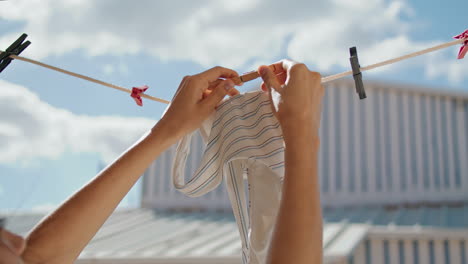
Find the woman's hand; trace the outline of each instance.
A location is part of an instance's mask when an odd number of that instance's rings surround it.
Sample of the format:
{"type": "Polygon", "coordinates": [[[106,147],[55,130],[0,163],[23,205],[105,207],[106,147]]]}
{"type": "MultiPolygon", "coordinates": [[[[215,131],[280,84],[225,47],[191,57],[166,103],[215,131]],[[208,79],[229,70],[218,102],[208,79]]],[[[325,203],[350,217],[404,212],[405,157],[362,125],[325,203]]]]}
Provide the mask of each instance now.
{"type": "Polygon", "coordinates": [[[269,93],[273,108],[282,128],[286,143],[290,137],[294,137],[302,130],[307,129],[311,132],[313,136],[318,138],[318,132],[320,124],[321,108],[321,103],[324,93],[324,89],[321,83],[321,77],[319,73],[310,71],[304,64],[295,62],[288,60],[284,60],[275,64],[275,73],[268,66],[260,66],[258,70],[263,80],[262,89],[269,93]]]}
{"type": "Polygon", "coordinates": [[[270,264],[281,263],[289,263],[293,258],[295,263],[322,263],[323,255],[322,236],[323,232],[318,175],[318,160],[319,142],[318,138],[321,110],[321,102],[324,92],[321,82],[320,74],[309,71],[305,65],[285,60],[275,64],[275,73],[269,67],[261,66],[259,72],[264,80],[263,89],[269,93],[273,108],[282,128],[285,145],[285,171],[281,202],[266,262],[270,264]]]}
{"type": "Polygon", "coordinates": [[[168,109],[156,126],[158,129],[168,129],[176,140],[177,139],[199,127],[205,119],[209,117],[223,98],[227,95],[233,96],[239,93],[234,87],[235,83],[230,79],[238,76],[236,71],[218,66],[196,75],[190,76],[186,76],[182,81],[168,109]]]}
{"type": "Polygon", "coordinates": [[[23,262],[20,257],[25,248],[25,240],[21,237],[8,231],[4,229],[0,229],[0,264],[22,264],[23,262]]]}

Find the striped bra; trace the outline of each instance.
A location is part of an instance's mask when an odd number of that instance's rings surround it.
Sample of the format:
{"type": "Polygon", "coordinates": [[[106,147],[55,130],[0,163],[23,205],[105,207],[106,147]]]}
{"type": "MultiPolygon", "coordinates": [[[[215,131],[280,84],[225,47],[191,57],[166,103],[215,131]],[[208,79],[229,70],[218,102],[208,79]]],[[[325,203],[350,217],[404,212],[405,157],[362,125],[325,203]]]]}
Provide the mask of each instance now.
{"type": "Polygon", "coordinates": [[[242,255],[243,263],[264,263],[279,206],[281,195],[281,189],[284,173],[284,143],[280,126],[272,111],[268,96],[261,91],[242,94],[228,99],[219,106],[213,116],[206,121],[199,130],[206,144],[205,150],[200,165],[190,180],[185,183],[185,164],[190,151],[190,143],[192,135],[185,136],[179,143],[176,150],[172,173],[175,188],[185,194],[194,197],[203,195],[214,189],[225,179],[229,196],[242,241],[242,255]],[[247,180],[248,192],[246,192],[244,179],[247,180]]]}

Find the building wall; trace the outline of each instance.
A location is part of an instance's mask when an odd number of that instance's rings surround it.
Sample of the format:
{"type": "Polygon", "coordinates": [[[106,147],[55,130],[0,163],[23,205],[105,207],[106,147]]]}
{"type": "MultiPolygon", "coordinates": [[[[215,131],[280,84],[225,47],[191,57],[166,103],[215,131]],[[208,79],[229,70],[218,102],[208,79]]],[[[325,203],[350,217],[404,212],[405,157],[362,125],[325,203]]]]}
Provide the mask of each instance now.
{"type": "MultiPolygon", "coordinates": [[[[376,205],[426,202],[468,201],[468,94],[447,93],[441,90],[429,92],[425,89],[378,83],[366,82],[367,99],[358,101],[352,80],[334,82],[327,86],[323,106],[321,129],[321,144],[319,166],[322,200],[324,206],[334,206],[376,204],[376,205]]],[[[196,198],[188,198],[175,191],[172,185],[171,175],[172,159],[175,150],[175,145],[152,164],[145,174],[143,185],[142,206],[154,208],[193,208],[230,209],[227,194],[223,186],[202,197],[196,198]]],[[[187,163],[187,179],[196,168],[203,152],[203,144],[200,136],[195,136],[192,145],[192,154],[187,163]]]]}
{"type": "Polygon", "coordinates": [[[347,264],[359,263],[360,264],[414,264],[422,263],[447,264],[460,264],[468,263],[468,244],[467,242],[468,234],[466,230],[451,231],[443,230],[425,230],[425,232],[401,229],[397,230],[387,230],[383,232],[378,231],[379,228],[373,228],[378,230],[371,231],[367,238],[360,243],[354,251],[353,255],[348,258],[347,264]]]}

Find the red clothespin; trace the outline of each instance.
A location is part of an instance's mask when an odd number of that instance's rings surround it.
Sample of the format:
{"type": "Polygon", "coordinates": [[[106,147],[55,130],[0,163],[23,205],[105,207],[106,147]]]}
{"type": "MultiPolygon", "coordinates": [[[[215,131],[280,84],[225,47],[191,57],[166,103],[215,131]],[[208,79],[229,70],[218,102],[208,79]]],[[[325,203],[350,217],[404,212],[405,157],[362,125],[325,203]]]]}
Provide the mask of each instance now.
{"type": "Polygon", "coordinates": [[[143,85],[145,86],[137,87],[133,87],[132,90],[131,97],[134,98],[134,99],[137,104],[137,105],[141,106],[143,105],[141,95],[142,94],[149,88],[147,85],[143,85]]]}
{"type": "Polygon", "coordinates": [[[465,40],[462,47],[461,47],[457,58],[462,60],[468,51],[468,29],[462,33],[458,35],[453,37],[453,38],[458,39],[463,39],[465,40]]]}

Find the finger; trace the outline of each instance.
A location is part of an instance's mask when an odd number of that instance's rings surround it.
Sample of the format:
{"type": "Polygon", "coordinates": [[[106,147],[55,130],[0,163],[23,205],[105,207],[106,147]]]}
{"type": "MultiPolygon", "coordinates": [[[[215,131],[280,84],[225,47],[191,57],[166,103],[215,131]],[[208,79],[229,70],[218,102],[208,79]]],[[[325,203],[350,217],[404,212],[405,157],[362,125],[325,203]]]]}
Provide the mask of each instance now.
{"type": "Polygon", "coordinates": [[[276,62],[268,66],[272,69],[275,74],[280,74],[287,71],[283,67],[283,62],[284,60],[281,61],[277,62],[276,62]]]}
{"type": "Polygon", "coordinates": [[[218,86],[220,82],[224,81],[224,79],[218,79],[212,82],[210,82],[208,89],[212,90],[217,86],[218,86]]]}
{"type": "Polygon", "coordinates": [[[202,102],[204,104],[208,111],[214,110],[215,108],[227,94],[229,94],[234,87],[234,82],[230,80],[223,80],[225,81],[219,83],[212,92],[212,93],[207,96],[202,102]]]}
{"type": "Polygon", "coordinates": [[[208,81],[208,82],[212,82],[218,80],[219,78],[223,78],[227,79],[237,77],[239,76],[237,72],[231,69],[226,68],[218,66],[217,66],[199,74],[200,77],[208,81]]]}
{"type": "Polygon", "coordinates": [[[265,65],[259,67],[258,71],[260,74],[267,88],[272,88],[278,92],[282,91],[281,86],[277,77],[271,69],[267,66],[263,66],[265,65]]]}
{"type": "Polygon", "coordinates": [[[2,232],[2,240],[13,252],[18,254],[19,255],[24,251],[26,243],[24,239],[20,236],[8,231],[8,230],[3,229],[2,232]]]}
{"type": "Polygon", "coordinates": [[[278,81],[281,85],[284,84],[285,84],[287,77],[287,73],[285,72],[281,72],[280,74],[276,74],[276,76],[278,80],[278,81]]]}
{"type": "Polygon", "coordinates": [[[182,80],[180,84],[179,85],[179,86],[174,94],[174,95],[171,101],[174,100],[174,99],[186,85],[190,77],[191,76],[185,76],[182,80]]]}
{"type": "Polygon", "coordinates": [[[23,263],[20,258],[20,257],[16,255],[7,247],[3,245],[0,245],[0,264],[14,264],[23,263]]]}
{"type": "Polygon", "coordinates": [[[229,90],[228,93],[228,94],[230,97],[235,96],[241,93],[235,88],[233,88],[229,90]]]}

